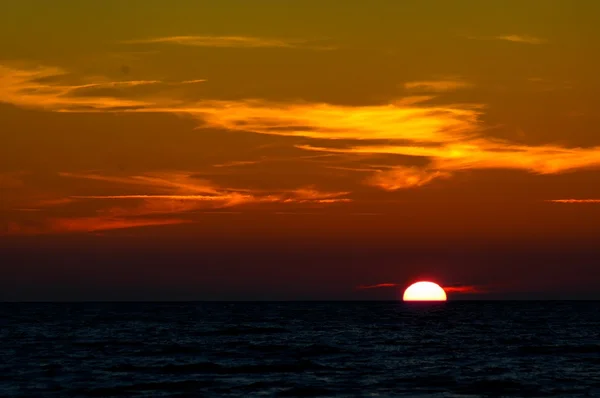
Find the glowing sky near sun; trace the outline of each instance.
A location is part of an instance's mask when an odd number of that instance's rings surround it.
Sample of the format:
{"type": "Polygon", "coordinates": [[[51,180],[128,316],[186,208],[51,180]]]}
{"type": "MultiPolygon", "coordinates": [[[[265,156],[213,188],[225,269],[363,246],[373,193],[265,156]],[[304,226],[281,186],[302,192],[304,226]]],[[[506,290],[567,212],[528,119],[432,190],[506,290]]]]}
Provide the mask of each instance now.
{"type": "MultiPolygon", "coordinates": [[[[181,242],[211,242],[234,249],[281,247],[299,249],[313,241],[333,252],[347,246],[376,250],[405,246],[438,248],[461,244],[535,247],[539,254],[559,244],[590,247],[600,232],[600,114],[597,110],[600,61],[600,2],[498,1],[316,1],[293,2],[225,0],[216,2],[139,0],[95,2],[12,0],[0,5],[0,239],[22,242],[34,236],[76,246],[82,236],[129,237],[144,247],[151,240],[181,242]]],[[[476,265],[417,256],[413,259],[385,260],[374,264],[372,277],[338,283],[341,290],[363,285],[394,284],[428,273],[460,288],[499,279],[508,286],[516,285],[502,264],[482,276],[476,265]]],[[[293,265],[286,277],[307,284],[316,271],[293,265]]],[[[323,271],[325,280],[335,280],[336,270],[323,271]]]]}

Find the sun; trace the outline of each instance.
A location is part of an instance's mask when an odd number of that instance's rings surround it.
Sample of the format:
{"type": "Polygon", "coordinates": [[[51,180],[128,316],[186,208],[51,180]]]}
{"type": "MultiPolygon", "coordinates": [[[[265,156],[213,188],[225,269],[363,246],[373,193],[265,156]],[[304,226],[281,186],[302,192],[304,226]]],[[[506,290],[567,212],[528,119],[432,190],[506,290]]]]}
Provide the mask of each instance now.
{"type": "Polygon", "coordinates": [[[404,292],[403,297],[403,301],[446,301],[447,297],[444,289],[435,283],[426,281],[420,281],[409,286],[404,292]]]}

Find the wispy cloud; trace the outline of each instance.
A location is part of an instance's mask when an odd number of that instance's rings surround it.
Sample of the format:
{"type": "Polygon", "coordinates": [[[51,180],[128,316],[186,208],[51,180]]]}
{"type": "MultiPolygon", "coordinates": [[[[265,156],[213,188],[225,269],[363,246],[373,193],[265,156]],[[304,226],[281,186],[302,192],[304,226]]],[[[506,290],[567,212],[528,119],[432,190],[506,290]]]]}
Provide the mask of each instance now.
{"type": "Polygon", "coordinates": [[[52,232],[90,232],[131,228],[139,227],[173,225],[191,222],[189,220],[170,218],[155,219],[133,218],[135,219],[119,218],[85,217],[79,218],[62,218],[49,220],[52,232]]]}
{"type": "Polygon", "coordinates": [[[116,175],[105,175],[94,173],[76,173],[62,172],[58,174],[63,177],[91,180],[123,185],[128,186],[141,186],[152,189],[159,192],[168,192],[174,195],[179,194],[184,194],[188,195],[195,194],[211,194],[215,195],[229,189],[218,188],[216,185],[209,181],[193,177],[189,172],[169,171],[171,172],[151,172],[138,175],[114,176],[116,175]]]}
{"type": "Polygon", "coordinates": [[[144,187],[150,193],[131,194],[71,196],[75,199],[87,199],[104,200],[117,199],[124,200],[133,199],[151,201],[162,200],[213,203],[219,207],[225,207],[248,203],[324,203],[347,202],[350,192],[325,192],[312,187],[302,187],[294,190],[266,191],[247,189],[222,187],[207,181],[196,178],[192,172],[154,172],[141,175],[123,176],[106,176],[93,173],[89,174],[61,173],[62,177],[93,180],[133,187],[144,187]]]}
{"type": "Polygon", "coordinates": [[[129,40],[122,42],[128,44],[136,44],[159,43],[173,44],[186,46],[205,47],[230,48],[297,48],[323,50],[329,50],[334,48],[330,46],[319,46],[308,40],[271,38],[248,36],[223,36],[201,35],[192,35],[188,36],[174,36],[129,40]]]}
{"type": "MultiPolygon", "coordinates": [[[[89,232],[93,232],[145,227],[172,225],[184,224],[190,222],[189,220],[170,218],[155,219],[151,218],[125,218],[96,216],[98,217],[74,217],[52,218],[45,220],[39,224],[35,225],[30,225],[14,222],[10,222],[7,227],[5,233],[7,235],[34,235],[57,234],[89,232]]],[[[0,229],[0,236],[2,232],[0,229]]]]}
{"type": "Polygon", "coordinates": [[[326,192],[320,191],[312,187],[306,187],[304,188],[300,188],[287,192],[290,194],[296,199],[301,200],[309,200],[307,201],[316,200],[320,201],[325,200],[334,200],[347,199],[342,197],[348,196],[351,192],[326,192]]]}
{"type": "Polygon", "coordinates": [[[538,174],[555,174],[571,171],[600,167],[600,147],[580,148],[571,148],[552,145],[543,145],[533,146],[513,144],[509,141],[479,137],[445,142],[429,145],[421,145],[417,143],[355,146],[348,148],[315,147],[302,144],[301,149],[324,152],[403,155],[430,159],[430,163],[418,172],[413,168],[408,171],[404,168],[390,171],[381,171],[365,181],[370,185],[374,184],[390,190],[422,185],[441,177],[449,177],[454,173],[467,170],[486,169],[507,169],[522,170],[538,174]]]}
{"type": "Polygon", "coordinates": [[[415,167],[395,167],[389,170],[383,170],[375,172],[372,176],[366,179],[366,183],[390,191],[394,191],[400,189],[416,187],[422,186],[428,184],[435,179],[440,178],[445,178],[450,177],[451,174],[443,171],[432,171],[415,167]]]}
{"type": "Polygon", "coordinates": [[[546,42],[545,40],[540,38],[528,35],[520,35],[513,34],[509,35],[505,35],[499,36],[494,37],[499,40],[511,41],[512,42],[531,44],[542,44],[546,42]]]}
{"type": "Polygon", "coordinates": [[[221,128],[230,130],[247,131],[263,134],[333,140],[408,140],[423,143],[455,140],[472,136],[478,128],[479,107],[473,106],[413,106],[393,103],[384,105],[364,106],[346,106],[321,103],[276,103],[258,100],[245,101],[204,101],[182,111],[198,116],[199,121],[206,127],[221,128]]]}
{"type": "Polygon", "coordinates": [[[556,203],[571,204],[600,204],[600,199],[555,199],[553,200],[548,200],[548,202],[556,203]]]}
{"type": "Polygon", "coordinates": [[[542,44],[547,42],[546,40],[535,36],[519,34],[505,34],[507,35],[487,36],[467,36],[467,38],[475,40],[499,40],[512,42],[519,43],[537,45],[542,44]]]}
{"type": "Polygon", "coordinates": [[[38,195],[23,207],[23,211],[35,211],[40,215],[35,225],[21,223],[7,220],[0,224],[0,230],[10,234],[43,234],[94,231],[191,223],[196,221],[194,214],[247,205],[266,205],[283,206],[305,204],[318,207],[351,201],[349,192],[322,191],[311,185],[290,190],[262,190],[225,187],[196,177],[195,172],[165,171],[132,175],[104,175],[100,173],[60,173],[58,177],[87,180],[86,191],[97,190],[103,194],[93,194],[60,196],[56,194],[52,197],[38,195]],[[93,216],[85,215],[64,217],[55,215],[77,208],[77,213],[92,212],[93,216]]]}
{"type": "MultiPolygon", "coordinates": [[[[352,106],[323,103],[299,102],[277,102],[254,99],[230,101],[185,101],[180,98],[151,97],[135,100],[126,98],[75,97],[64,95],[78,86],[67,86],[44,82],[39,78],[59,73],[52,68],[32,72],[12,70],[8,77],[2,77],[7,84],[0,86],[0,100],[23,106],[30,106],[57,111],[146,112],[159,112],[190,116],[198,120],[198,129],[217,129],[318,140],[319,146],[309,141],[295,148],[324,154],[379,155],[401,155],[406,158],[419,159],[419,168],[399,161],[393,168],[373,168],[372,174],[364,180],[365,184],[376,186],[389,191],[422,186],[465,170],[490,169],[513,169],[539,174],[555,174],[600,166],[600,147],[573,147],[551,144],[528,145],[489,137],[482,122],[485,106],[481,104],[454,104],[442,105],[426,102],[433,97],[408,97],[391,103],[366,106],[352,106]]],[[[127,184],[162,186],[163,191],[154,193],[167,195],[218,194],[214,187],[203,185],[184,176],[182,182],[172,175],[167,178],[159,176],[140,176],[128,178],[127,184]]],[[[141,84],[154,85],[154,81],[134,82],[100,82],[87,84],[112,84],[135,86],[141,84]]],[[[252,164],[263,160],[223,163],[221,167],[252,164]]],[[[116,177],[99,176],[98,179],[116,177]]],[[[361,165],[361,173],[366,168],[361,165]]]]}
{"type": "Polygon", "coordinates": [[[94,78],[92,82],[87,82],[79,84],[66,84],[61,82],[69,73],[61,68],[51,67],[40,67],[27,69],[10,67],[0,64],[0,102],[10,103],[22,107],[39,108],[57,112],[80,111],[119,111],[137,109],[144,109],[161,104],[166,105],[174,102],[165,98],[161,100],[159,95],[154,95],[152,101],[128,98],[126,90],[119,96],[105,94],[101,95],[99,89],[114,89],[129,90],[142,86],[155,86],[159,89],[164,86],[187,85],[203,82],[201,79],[178,82],[167,82],[155,80],[113,81],[98,77],[94,78]]]}
{"type": "Polygon", "coordinates": [[[451,286],[444,286],[443,288],[446,293],[472,294],[483,293],[489,292],[485,287],[472,285],[453,285],[451,286]]]}
{"type": "Polygon", "coordinates": [[[215,164],[211,167],[219,168],[244,167],[263,163],[280,162],[288,162],[307,161],[305,162],[315,161],[315,159],[321,159],[328,158],[336,156],[341,156],[334,154],[320,154],[314,155],[307,155],[291,157],[270,157],[262,156],[258,159],[254,160],[243,160],[231,161],[215,164]]]}
{"type": "MultiPolygon", "coordinates": [[[[484,287],[472,285],[453,285],[449,286],[443,286],[444,291],[447,293],[472,294],[479,293],[483,293],[487,291],[484,287]]],[[[406,287],[405,285],[396,283],[379,283],[381,284],[367,285],[360,285],[356,287],[357,290],[374,289],[381,288],[406,287]]]]}
{"type": "Polygon", "coordinates": [[[381,284],[369,285],[360,285],[356,287],[356,289],[361,290],[370,289],[381,288],[385,288],[396,287],[400,286],[400,284],[392,283],[379,283],[381,284]]]}
{"type": "Polygon", "coordinates": [[[466,88],[469,88],[473,86],[472,84],[462,80],[456,79],[446,79],[442,80],[433,80],[413,81],[404,83],[404,88],[411,91],[434,92],[442,92],[453,91],[466,88]]]}
{"type": "Polygon", "coordinates": [[[105,200],[128,200],[132,199],[150,202],[159,201],[167,201],[167,205],[162,207],[170,213],[181,211],[182,208],[187,211],[206,207],[201,205],[176,206],[178,211],[171,207],[173,203],[187,202],[206,203],[212,203],[216,207],[226,207],[249,203],[338,203],[352,201],[348,198],[340,197],[348,194],[347,192],[335,193],[316,193],[310,196],[306,195],[305,190],[300,189],[286,193],[280,193],[259,195],[230,192],[219,195],[158,195],[146,194],[122,195],[71,196],[72,199],[105,200]]]}

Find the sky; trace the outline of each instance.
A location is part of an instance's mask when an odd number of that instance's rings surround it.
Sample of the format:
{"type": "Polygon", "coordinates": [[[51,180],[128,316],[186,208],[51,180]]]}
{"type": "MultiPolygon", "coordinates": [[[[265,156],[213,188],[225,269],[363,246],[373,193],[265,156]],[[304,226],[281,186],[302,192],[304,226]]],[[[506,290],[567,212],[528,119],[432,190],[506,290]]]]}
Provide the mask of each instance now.
{"type": "Polygon", "coordinates": [[[451,299],[600,298],[600,113],[598,107],[600,56],[600,3],[591,1],[543,0],[516,1],[276,0],[169,0],[107,0],[102,2],[11,0],[0,3],[0,258],[0,300],[350,300],[397,299],[408,284],[425,278],[446,287],[451,299]]]}

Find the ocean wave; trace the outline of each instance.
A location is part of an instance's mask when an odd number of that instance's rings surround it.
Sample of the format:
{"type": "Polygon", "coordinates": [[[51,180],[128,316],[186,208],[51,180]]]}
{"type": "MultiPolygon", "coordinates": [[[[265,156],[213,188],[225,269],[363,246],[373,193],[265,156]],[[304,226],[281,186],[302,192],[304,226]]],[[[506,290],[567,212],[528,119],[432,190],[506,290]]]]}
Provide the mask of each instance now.
{"type": "Polygon", "coordinates": [[[462,385],[454,388],[453,391],[460,394],[471,394],[487,396],[497,396],[516,395],[522,397],[540,397],[552,395],[543,391],[537,386],[528,384],[512,379],[484,379],[474,381],[468,384],[462,385]]]}
{"type": "Polygon", "coordinates": [[[537,355],[549,355],[587,354],[596,354],[600,353],[600,345],[594,344],[590,344],[586,345],[556,345],[534,346],[524,346],[518,347],[518,352],[522,354],[537,355]]]}
{"type": "Polygon", "coordinates": [[[180,364],[169,364],[161,366],[140,366],[128,364],[117,365],[104,369],[107,371],[121,373],[143,373],[187,375],[194,374],[219,374],[223,375],[234,374],[300,373],[308,371],[333,370],[333,368],[310,361],[306,360],[295,361],[297,362],[285,363],[257,364],[247,365],[225,366],[212,362],[204,362],[180,364]]]}
{"type": "Polygon", "coordinates": [[[259,335],[265,335],[286,333],[290,333],[290,330],[282,327],[233,327],[229,328],[217,329],[206,331],[197,332],[199,336],[236,336],[259,335]]]}
{"type": "Polygon", "coordinates": [[[455,396],[552,397],[600,396],[600,382],[597,369],[600,364],[599,312],[596,304],[572,302],[565,303],[509,302],[490,303],[452,302],[439,307],[435,312],[423,307],[407,307],[394,303],[249,303],[232,305],[220,303],[149,303],[112,306],[59,304],[52,306],[30,304],[4,308],[2,336],[19,336],[3,340],[0,350],[0,396],[25,397],[196,396],[206,397],[237,396],[354,396],[407,397],[455,396]],[[97,322],[109,310],[111,322],[97,322]],[[495,327],[480,327],[483,322],[495,327]]]}
{"type": "Polygon", "coordinates": [[[184,381],[156,382],[118,385],[111,387],[105,387],[86,389],[76,389],[72,391],[74,395],[79,395],[91,397],[128,396],[135,393],[144,392],[198,392],[208,387],[212,387],[216,384],[211,381],[197,381],[188,380],[184,381]]]}

